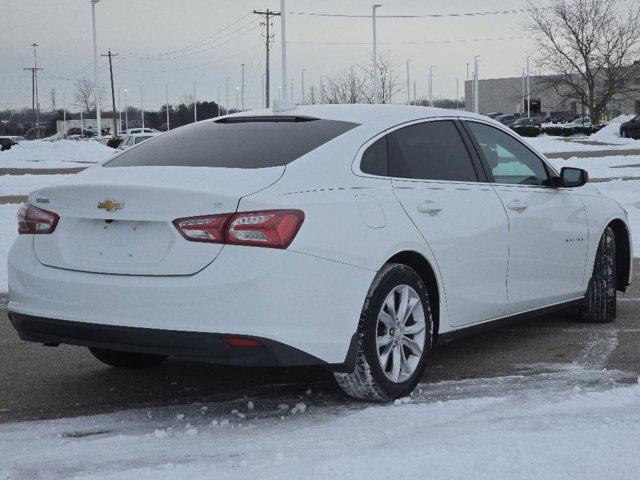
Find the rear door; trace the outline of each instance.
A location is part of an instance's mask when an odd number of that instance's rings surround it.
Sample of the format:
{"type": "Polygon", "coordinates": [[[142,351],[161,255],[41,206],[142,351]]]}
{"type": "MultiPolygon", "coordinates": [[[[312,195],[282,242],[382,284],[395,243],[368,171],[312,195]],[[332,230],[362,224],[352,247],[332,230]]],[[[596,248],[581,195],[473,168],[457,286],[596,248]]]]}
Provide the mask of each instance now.
{"type": "Polygon", "coordinates": [[[508,281],[508,292],[511,314],[579,297],[584,294],[584,279],[587,250],[588,226],[585,207],[579,195],[574,189],[556,188],[549,186],[551,172],[545,162],[515,137],[493,126],[483,123],[469,121],[465,123],[476,144],[495,189],[506,209],[510,225],[510,251],[508,281]]]}
{"type": "Polygon", "coordinates": [[[508,229],[505,211],[495,192],[488,183],[481,181],[483,174],[473,160],[471,146],[465,144],[455,120],[438,120],[419,123],[396,130],[387,136],[390,175],[395,193],[407,213],[422,234],[434,255],[441,273],[449,318],[452,325],[456,326],[480,322],[503,315],[506,304],[506,284],[508,249],[508,229]]]}

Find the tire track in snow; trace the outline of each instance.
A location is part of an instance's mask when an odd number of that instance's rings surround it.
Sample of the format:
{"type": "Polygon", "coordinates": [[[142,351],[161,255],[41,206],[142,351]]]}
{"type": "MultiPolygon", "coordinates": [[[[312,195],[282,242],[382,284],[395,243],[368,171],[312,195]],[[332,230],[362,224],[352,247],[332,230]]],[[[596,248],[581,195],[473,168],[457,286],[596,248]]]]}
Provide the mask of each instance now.
{"type": "Polygon", "coordinates": [[[582,353],[575,362],[579,365],[589,369],[601,369],[606,367],[608,359],[618,346],[618,330],[612,325],[594,325],[590,332],[586,335],[586,339],[582,353]]]}

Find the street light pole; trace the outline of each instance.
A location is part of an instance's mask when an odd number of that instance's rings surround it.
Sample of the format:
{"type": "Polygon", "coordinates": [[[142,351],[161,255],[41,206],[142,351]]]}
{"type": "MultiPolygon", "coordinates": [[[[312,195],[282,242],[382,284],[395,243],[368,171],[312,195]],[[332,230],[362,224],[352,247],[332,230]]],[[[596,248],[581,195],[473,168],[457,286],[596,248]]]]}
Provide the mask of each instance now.
{"type": "Polygon", "coordinates": [[[128,130],[128,113],[127,94],[128,91],[125,87],[124,91],[124,95],[125,111],[125,131],[128,130]]]}
{"type": "Polygon", "coordinates": [[[410,65],[411,59],[406,60],[406,78],[407,98],[407,104],[410,105],[411,103],[410,79],[410,65]]]}
{"type": "Polygon", "coordinates": [[[382,6],[381,4],[374,4],[372,7],[372,45],[373,67],[372,90],[372,103],[374,104],[378,103],[378,76],[377,53],[376,23],[376,9],[382,6]]]}
{"type": "Polygon", "coordinates": [[[478,60],[479,56],[477,54],[474,58],[474,71],[473,75],[474,87],[474,112],[479,114],[479,79],[478,64],[478,60]]]}
{"type": "Polygon", "coordinates": [[[245,65],[243,62],[241,65],[241,105],[243,112],[245,109],[245,79],[244,75],[245,65]]]}
{"type": "Polygon", "coordinates": [[[282,84],[279,88],[281,89],[281,99],[287,97],[286,86],[287,88],[287,65],[286,46],[287,42],[286,37],[286,30],[285,23],[286,17],[285,0],[281,0],[280,3],[281,34],[281,52],[282,84]]]}
{"type": "Polygon", "coordinates": [[[531,109],[531,92],[530,71],[530,57],[527,57],[527,62],[526,66],[527,70],[526,74],[527,78],[527,83],[526,85],[527,89],[527,117],[530,117],[531,109]]]}
{"type": "Polygon", "coordinates": [[[303,106],[306,102],[305,100],[305,96],[304,77],[305,69],[302,69],[301,72],[301,103],[303,106]]]}
{"type": "Polygon", "coordinates": [[[194,81],[193,84],[193,106],[194,118],[194,122],[197,122],[197,102],[196,89],[197,81],[194,81]]]}
{"type": "Polygon", "coordinates": [[[459,78],[457,77],[455,77],[456,83],[456,110],[460,109],[459,108],[459,78]]]}
{"type": "Polygon", "coordinates": [[[228,114],[229,110],[229,77],[227,77],[225,78],[226,86],[226,93],[225,110],[225,114],[228,114]]]}
{"type": "Polygon", "coordinates": [[[429,102],[429,106],[433,108],[433,70],[434,66],[430,66],[429,69],[428,84],[429,102]]]}
{"type": "Polygon", "coordinates": [[[96,107],[97,138],[101,138],[102,134],[101,123],[101,117],[99,99],[98,67],[98,52],[97,47],[96,26],[95,5],[101,0],[91,0],[92,12],[93,47],[94,59],[94,99],[96,107]]]}
{"type": "Polygon", "coordinates": [[[143,85],[141,85],[140,88],[140,92],[141,112],[141,119],[142,127],[144,130],[145,126],[145,117],[144,112],[143,93],[143,85]]]}
{"type": "Polygon", "coordinates": [[[290,102],[295,105],[294,94],[294,83],[295,79],[291,77],[290,82],[290,102]]]}
{"type": "Polygon", "coordinates": [[[167,125],[166,130],[169,131],[170,129],[170,121],[169,106],[168,85],[168,81],[165,85],[166,113],[166,123],[167,125]]]}

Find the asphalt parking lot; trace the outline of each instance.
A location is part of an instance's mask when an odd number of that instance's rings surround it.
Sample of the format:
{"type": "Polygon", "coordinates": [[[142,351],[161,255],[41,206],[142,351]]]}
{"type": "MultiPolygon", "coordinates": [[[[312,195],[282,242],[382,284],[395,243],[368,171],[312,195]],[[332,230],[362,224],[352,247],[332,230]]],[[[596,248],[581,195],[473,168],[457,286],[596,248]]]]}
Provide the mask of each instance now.
{"type": "MultiPolygon", "coordinates": [[[[105,366],[93,358],[88,351],[80,347],[62,346],[55,348],[20,341],[6,317],[7,296],[0,296],[0,422],[54,418],[169,405],[183,405],[198,402],[223,405],[227,402],[249,395],[267,402],[303,394],[309,387],[323,396],[330,404],[346,404],[350,401],[341,395],[328,373],[320,368],[283,369],[251,369],[214,366],[171,359],[161,366],[145,371],[120,371],[105,366]]],[[[635,381],[640,373],[640,285],[636,281],[618,301],[618,319],[613,325],[595,325],[579,323],[571,313],[549,315],[512,326],[497,329],[437,348],[432,355],[420,389],[426,392],[436,382],[474,378],[490,378],[539,372],[551,365],[577,365],[586,369],[622,370],[630,381],[635,381]]],[[[636,261],[636,272],[640,271],[640,262],[636,261]]]]}

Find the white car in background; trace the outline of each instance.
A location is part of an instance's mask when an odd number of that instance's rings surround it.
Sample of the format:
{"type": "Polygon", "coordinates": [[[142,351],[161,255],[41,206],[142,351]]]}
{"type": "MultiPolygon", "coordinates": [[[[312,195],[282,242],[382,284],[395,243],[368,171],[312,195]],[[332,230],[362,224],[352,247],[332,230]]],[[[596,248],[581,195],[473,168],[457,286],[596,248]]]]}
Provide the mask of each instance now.
{"type": "Polygon", "coordinates": [[[582,321],[612,322],[616,315],[616,290],[624,291],[632,276],[632,255],[626,211],[588,184],[586,171],[565,167],[559,173],[542,156],[501,123],[470,113],[411,106],[336,105],[298,107],[285,112],[258,111],[207,120],[173,130],[59,184],[32,192],[19,215],[19,234],[9,254],[10,318],[22,339],[49,345],[63,343],[85,346],[101,361],[117,367],[150,367],[171,355],[235,365],[323,365],[332,370],[341,387],[354,398],[385,401],[407,395],[421,379],[432,346],[476,330],[552,310],[578,307],[582,321]]]}
{"type": "Polygon", "coordinates": [[[125,135],[136,134],[160,133],[158,130],[150,128],[130,128],[132,129],[128,129],[123,132],[125,135]]]}
{"type": "Polygon", "coordinates": [[[162,132],[149,132],[145,133],[134,133],[126,135],[114,153],[118,153],[129,148],[139,144],[154,137],[162,134],[162,132]]]}

